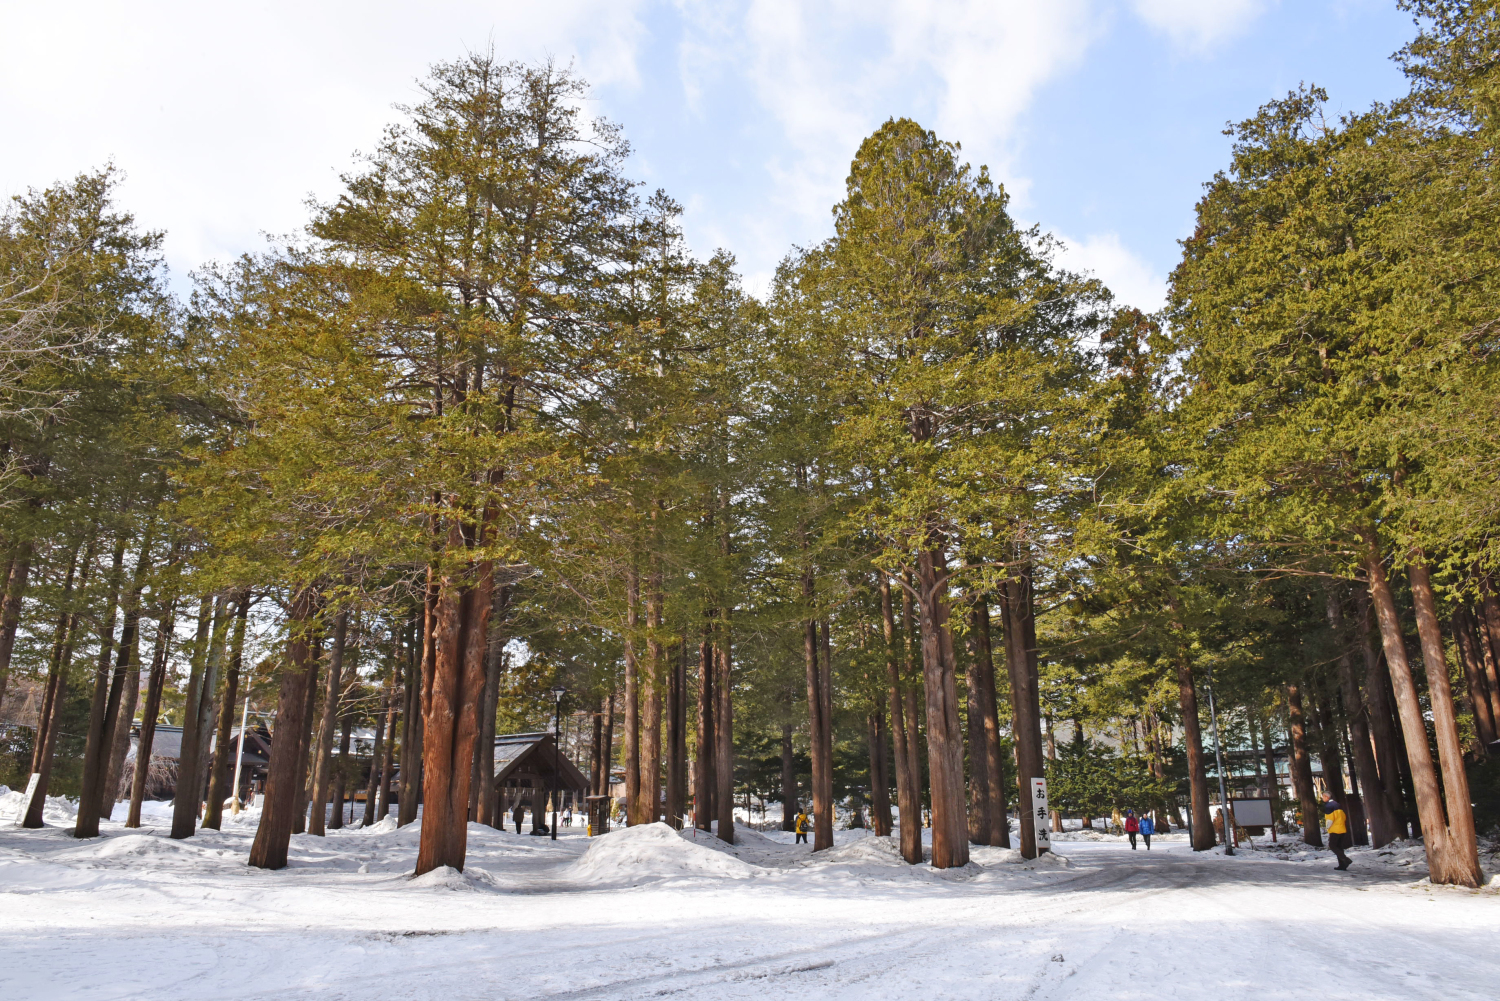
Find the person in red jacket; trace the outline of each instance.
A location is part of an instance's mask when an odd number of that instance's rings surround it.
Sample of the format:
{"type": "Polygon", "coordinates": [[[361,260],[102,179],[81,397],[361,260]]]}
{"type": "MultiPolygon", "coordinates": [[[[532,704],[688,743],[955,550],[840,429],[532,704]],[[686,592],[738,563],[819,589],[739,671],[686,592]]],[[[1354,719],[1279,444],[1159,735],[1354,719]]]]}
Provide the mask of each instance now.
{"type": "Polygon", "coordinates": [[[1139,822],[1135,815],[1133,810],[1128,810],[1124,822],[1124,828],[1127,834],[1132,850],[1136,850],[1137,846],[1137,835],[1139,832],[1139,822]]]}

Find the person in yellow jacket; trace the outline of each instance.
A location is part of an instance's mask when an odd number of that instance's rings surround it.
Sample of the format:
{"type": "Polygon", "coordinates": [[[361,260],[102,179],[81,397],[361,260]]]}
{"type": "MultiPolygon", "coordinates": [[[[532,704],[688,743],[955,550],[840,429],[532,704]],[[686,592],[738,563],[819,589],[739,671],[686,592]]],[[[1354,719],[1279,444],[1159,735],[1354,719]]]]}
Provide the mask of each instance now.
{"type": "Polygon", "coordinates": [[[1351,862],[1344,850],[1352,845],[1352,837],[1349,831],[1347,815],[1338,802],[1328,795],[1321,807],[1327,822],[1327,842],[1329,847],[1336,855],[1339,861],[1336,869],[1342,871],[1348,868],[1351,862]]]}
{"type": "Polygon", "coordinates": [[[810,820],[805,812],[799,809],[795,819],[795,825],[796,843],[807,843],[807,837],[810,827],[810,820]]]}

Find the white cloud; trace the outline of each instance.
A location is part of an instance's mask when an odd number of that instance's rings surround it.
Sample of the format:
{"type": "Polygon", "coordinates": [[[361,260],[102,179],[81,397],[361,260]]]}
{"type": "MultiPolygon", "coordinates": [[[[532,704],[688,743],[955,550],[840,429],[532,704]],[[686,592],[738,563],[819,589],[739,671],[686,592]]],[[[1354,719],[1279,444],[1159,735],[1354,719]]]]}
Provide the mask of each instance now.
{"type": "MultiPolygon", "coordinates": [[[[749,0],[739,16],[726,16],[723,5],[708,0],[678,0],[686,31],[678,54],[685,87],[694,101],[710,86],[733,74],[775,124],[784,140],[766,153],[764,168],[773,181],[771,193],[744,224],[743,256],[752,261],[774,260],[792,242],[814,241],[829,230],[829,208],[841,197],[848,165],[860,141],[890,115],[911,115],[946,139],[960,141],[973,164],[987,163],[1014,195],[1027,191],[1026,179],[1009,176],[1016,121],[1029,105],[1037,88],[1078,62],[1102,29],[1103,19],[1091,15],[1091,0],[1060,0],[1042,5],[1020,0],[842,0],[816,5],[793,0],[749,0]]],[[[751,267],[750,286],[762,288],[769,272],[751,267]]]]}
{"type": "Polygon", "coordinates": [[[330,196],[356,149],[371,149],[394,114],[391,104],[419,99],[414,82],[431,65],[492,44],[501,58],[577,57],[580,70],[596,85],[637,86],[636,51],[642,32],[635,0],[553,0],[547,4],[448,0],[418,5],[384,2],[322,4],[278,0],[250,5],[183,3],[4,4],[5,59],[0,59],[0,194],[14,194],[113,160],[128,176],[120,198],[144,226],[168,230],[167,254],[177,278],[206,259],[229,256],[259,245],[259,232],[289,233],[304,223],[306,195],[330,196]]]}
{"type": "Polygon", "coordinates": [[[1113,292],[1117,306],[1133,306],[1148,312],[1157,310],[1165,304],[1167,287],[1166,276],[1152,268],[1146,261],[1126,247],[1115,232],[1088,235],[1080,241],[1063,237],[1058,263],[1070,270],[1093,274],[1113,292]]]}
{"type": "Polygon", "coordinates": [[[1269,0],[1133,0],[1133,6],[1139,17],[1154,28],[1166,34],[1180,47],[1198,51],[1204,51],[1237,34],[1263,13],[1269,5],[1269,0]]]}

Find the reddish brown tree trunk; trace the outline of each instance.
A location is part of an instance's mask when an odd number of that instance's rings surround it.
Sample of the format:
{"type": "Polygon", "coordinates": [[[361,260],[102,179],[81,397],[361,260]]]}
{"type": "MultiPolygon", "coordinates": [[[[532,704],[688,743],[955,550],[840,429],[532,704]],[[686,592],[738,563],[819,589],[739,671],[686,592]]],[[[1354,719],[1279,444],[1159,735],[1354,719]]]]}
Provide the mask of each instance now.
{"type": "Polygon", "coordinates": [[[963,766],[963,735],[960,724],[955,665],[948,623],[949,608],[944,596],[947,586],[946,558],[936,549],[924,549],[918,553],[918,603],[924,685],[926,699],[928,760],[931,797],[932,863],[934,869],[961,867],[969,862],[963,766]]]}
{"type": "Polygon", "coordinates": [[[625,688],[624,736],[625,752],[625,771],[628,826],[650,823],[650,808],[644,801],[644,792],[641,785],[641,720],[640,673],[635,650],[636,635],[639,625],[639,577],[632,566],[626,573],[626,631],[624,639],[625,688]]]}
{"type": "Polygon", "coordinates": [[[1355,594],[1358,613],[1357,633],[1364,667],[1363,691],[1365,710],[1387,813],[1394,825],[1394,837],[1405,838],[1408,832],[1407,813],[1402,791],[1405,758],[1394,724],[1395,715],[1391,704],[1389,678],[1381,663],[1381,655],[1372,642],[1372,609],[1367,589],[1357,589],[1355,594]]]}
{"type": "MultiPolygon", "coordinates": [[[[38,776],[38,783],[21,826],[31,829],[41,829],[62,708],[66,693],[66,677],[71,664],[75,629],[79,616],[72,610],[74,576],[78,566],[76,549],[71,558],[59,604],[62,608],[55,633],[49,669],[48,683],[38,721],[38,730],[34,744],[31,772],[38,776]]],[[[94,544],[91,539],[86,549],[79,581],[79,591],[86,588],[94,555],[94,544]]]]}
{"type": "Polygon", "coordinates": [[[239,697],[239,682],[243,661],[243,649],[250,597],[249,590],[242,590],[236,598],[236,611],[224,685],[219,708],[216,737],[216,748],[210,770],[207,802],[202,827],[221,830],[223,802],[231,794],[230,785],[233,780],[234,765],[238,751],[238,742],[231,740],[231,731],[235,721],[239,697]]]}
{"type": "Polygon", "coordinates": [[[1040,727],[1039,683],[1034,624],[1034,600],[1030,563],[1022,560],[1015,575],[1005,581],[999,594],[1004,615],[1007,669],[1009,678],[1013,736],[1016,756],[1021,847],[1023,858],[1036,858],[1038,853],[1033,815],[1030,809],[1030,779],[1045,777],[1040,727]]]}
{"type": "Polygon", "coordinates": [[[328,668],[324,680],[322,712],[313,751],[313,773],[308,833],[318,836],[325,836],[326,812],[332,778],[332,758],[333,744],[339,713],[343,680],[342,669],[348,629],[348,611],[342,608],[336,615],[328,668]]]}
{"type": "Polygon", "coordinates": [[[884,837],[890,835],[893,827],[889,789],[887,718],[886,698],[882,693],[876,692],[873,710],[867,717],[867,735],[870,764],[870,825],[875,836],[884,837]]]}
{"type": "Polygon", "coordinates": [[[717,754],[717,745],[714,733],[714,718],[716,711],[713,681],[715,670],[715,661],[712,640],[712,612],[708,612],[699,646],[699,676],[697,714],[697,756],[694,786],[695,825],[700,829],[711,832],[715,816],[714,799],[717,788],[716,771],[714,766],[717,754]]]}
{"type": "Polygon", "coordinates": [[[681,829],[685,806],[686,762],[686,642],[679,644],[678,654],[669,670],[667,698],[667,748],[665,806],[666,822],[675,829],[681,829]]]}
{"type": "Polygon", "coordinates": [[[422,729],[426,700],[424,682],[430,673],[426,665],[434,654],[431,641],[437,590],[437,581],[430,574],[422,612],[414,618],[411,629],[412,640],[408,649],[407,678],[402,709],[403,729],[398,810],[398,827],[414,822],[417,817],[421,789],[422,747],[422,729]]]}
{"type": "Polygon", "coordinates": [[[311,638],[317,594],[312,587],[304,587],[294,595],[289,613],[287,651],[278,697],[278,706],[273,728],[266,783],[261,800],[262,812],[249,857],[249,866],[266,869],[285,868],[299,794],[303,784],[300,748],[302,736],[307,730],[306,712],[308,687],[314,683],[317,672],[316,656],[311,638]]]}
{"type": "MultiPolygon", "coordinates": [[[[986,803],[987,829],[981,832],[979,843],[1010,848],[1009,826],[1005,800],[1004,766],[999,725],[996,684],[988,599],[980,595],[970,612],[971,640],[974,657],[973,677],[980,719],[978,748],[970,747],[971,756],[977,752],[984,759],[984,777],[987,784],[986,803]]],[[[971,695],[971,713],[974,699],[971,695]]]]}
{"type": "Polygon", "coordinates": [[[108,757],[111,741],[106,726],[115,627],[127,540],[123,533],[117,537],[109,576],[105,615],[99,630],[99,651],[95,672],[85,749],[82,781],[74,832],[76,838],[98,837],[102,787],[108,768],[108,757]]]}
{"type": "MultiPolygon", "coordinates": [[[[886,661],[896,775],[897,801],[902,856],[910,864],[922,863],[920,790],[913,763],[916,751],[913,730],[915,724],[914,713],[907,708],[909,703],[914,709],[914,695],[908,700],[908,688],[902,676],[902,659],[898,654],[890,578],[882,573],[880,581],[883,632],[886,646],[886,661]]],[[[904,603],[909,605],[910,599],[903,591],[904,603]]],[[[905,643],[905,631],[903,627],[901,640],[905,643]]]]}
{"type": "Polygon", "coordinates": [[[1306,844],[1322,847],[1320,813],[1312,776],[1306,731],[1306,720],[1300,685],[1291,682],[1287,687],[1290,731],[1292,747],[1291,770],[1294,788],[1298,796],[1302,817],[1303,839],[1306,844]]]}
{"type": "Polygon", "coordinates": [[[33,545],[29,540],[21,544],[20,550],[12,562],[7,577],[3,600],[0,604],[0,707],[3,707],[5,694],[19,621],[28,581],[33,545]]]}
{"type": "MultiPolygon", "coordinates": [[[[423,729],[423,819],[416,871],[418,875],[446,865],[461,871],[465,864],[469,784],[478,727],[478,706],[483,693],[486,651],[493,582],[492,563],[482,562],[444,575],[440,580],[434,641],[435,659],[423,729]]],[[[447,550],[451,553],[462,552],[465,542],[458,524],[450,526],[447,550]]]]}
{"type": "Polygon", "coordinates": [[[644,823],[658,822],[662,816],[662,780],[663,692],[666,670],[663,645],[661,639],[663,598],[660,589],[660,574],[654,571],[651,576],[649,593],[647,597],[647,657],[640,683],[644,693],[641,758],[641,795],[647,812],[644,823]]]}
{"type": "Polygon", "coordinates": [[[142,709],[142,724],[137,746],[130,801],[125,828],[139,828],[141,824],[141,812],[147,785],[155,732],[165,680],[165,672],[175,629],[175,618],[177,597],[169,597],[158,623],[151,666],[148,676],[146,700],[142,709]]]}
{"type": "Polygon", "coordinates": [[[1374,846],[1378,848],[1387,844],[1397,836],[1396,823],[1382,782],[1370,732],[1370,717],[1355,674],[1346,631],[1342,605],[1338,593],[1331,589],[1327,596],[1327,616],[1338,647],[1338,667],[1340,687],[1351,735],[1351,750],[1354,768],[1362,794],[1361,798],[1374,846]]]}
{"type": "Polygon", "coordinates": [[[381,700],[381,711],[376,713],[376,724],[366,785],[366,797],[362,820],[362,827],[369,827],[375,823],[377,810],[377,800],[381,784],[380,777],[389,709],[392,695],[388,678],[381,700]]]}
{"type": "Polygon", "coordinates": [[[734,760],[733,755],[733,723],[732,634],[729,609],[724,609],[721,613],[715,653],[716,666],[714,691],[716,703],[714,734],[716,741],[715,775],[718,783],[715,797],[718,838],[732,844],[735,840],[735,825],[733,807],[734,760]]]}
{"type": "MultiPolygon", "coordinates": [[[[1214,848],[1215,838],[1209,811],[1207,780],[1195,681],[1184,639],[1175,653],[1175,662],[1187,760],[1190,791],[1191,833],[1192,848],[1197,852],[1214,848]]],[[[1174,622],[1173,628],[1180,633],[1184,627],[1174,622]]],[[[1173,613],[1177,611],[1176,601],[1169,603],[1173,613]]]]}
{"type": "Polygon", "coordinates": [[[1430,874],[1433,882],[1478,887],[1485,878],[1478,862],[1476,829],[1441,632],[1425,554],[1420,549],[1412,549],[1408,572],[1428,685],[1429,701],[1439,755],[1447,817],[1439,845],[1433,846],[1434,830],[1426,824],[1430,874]],[[1434,846],[1442,859],[1438,865],[1433,864],[1434,846]]]}
{"type": "Polygon", "coordinates": [[[1500,732],[1500,599],[1487,586],[1477,616],[1481,636],[1485,639],[1481,651],[1484,655],[1485,673],[1491,700],[1491,712],[1496,722],[1497,732],[1500,732]]]}
{"type": "Polygon", "coordinates": [[[1459,648],[1460,658],[1475,724],[1476,736],[1481,747],[1480,756],[1487,755],[1489,745],[1496,740],[1497,736],[1483,660],[1479,652],[1479,639],[1473,623],[1465,607],[1459,606],[1453,612],[1451,622],[1459,648]]]}

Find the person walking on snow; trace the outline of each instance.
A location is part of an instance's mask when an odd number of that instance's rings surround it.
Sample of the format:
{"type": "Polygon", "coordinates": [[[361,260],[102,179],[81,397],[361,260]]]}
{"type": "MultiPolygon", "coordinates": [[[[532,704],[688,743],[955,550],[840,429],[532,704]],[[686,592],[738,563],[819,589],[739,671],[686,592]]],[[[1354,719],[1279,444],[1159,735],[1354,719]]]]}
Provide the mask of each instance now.
{"type": "Polygon", "coordinates": [[[1150,816],[1146,815],[1139,819],[1139,832],[1144,842],[1145,848],[1149,851],[1151,847],[1150,842],[1151,837],[1154,832],[1154,822],[1150,816]]]}
{"type": "Polygon", "coordinates": [[[1131,846],[1132,850],[1136,850],[1137,846],[1136,838],[1139,831],[1139,823],[1132,810],[1128,810],[1124,819],[1123,825],[1131,846]]]}
{"type": "Polygon", "coordinates": [[[795,825],[796,843],[807,843],[807,837],[809,822],[807,814],[803,811],[799,809],[795,819],[795,825]]]}
{"type": "Polygon", "coordinates": [[[515,806],[512,815],[517,835],[521,833],[522,824],[525,812],[523,803],[518,802],[515,806]]]}
{"type": "Polygon", "coordinates": [[[1327,819],[1328,845],[1334,852],[1339,861],[1336,869],[1343,872],[1352,862],[1345,853],[1345,849],[1352,846],[1352,838],[1348,830],[1347,816],[1339,803],[1329,795],[1322,805],[1322,811],[1327,819]]]}

